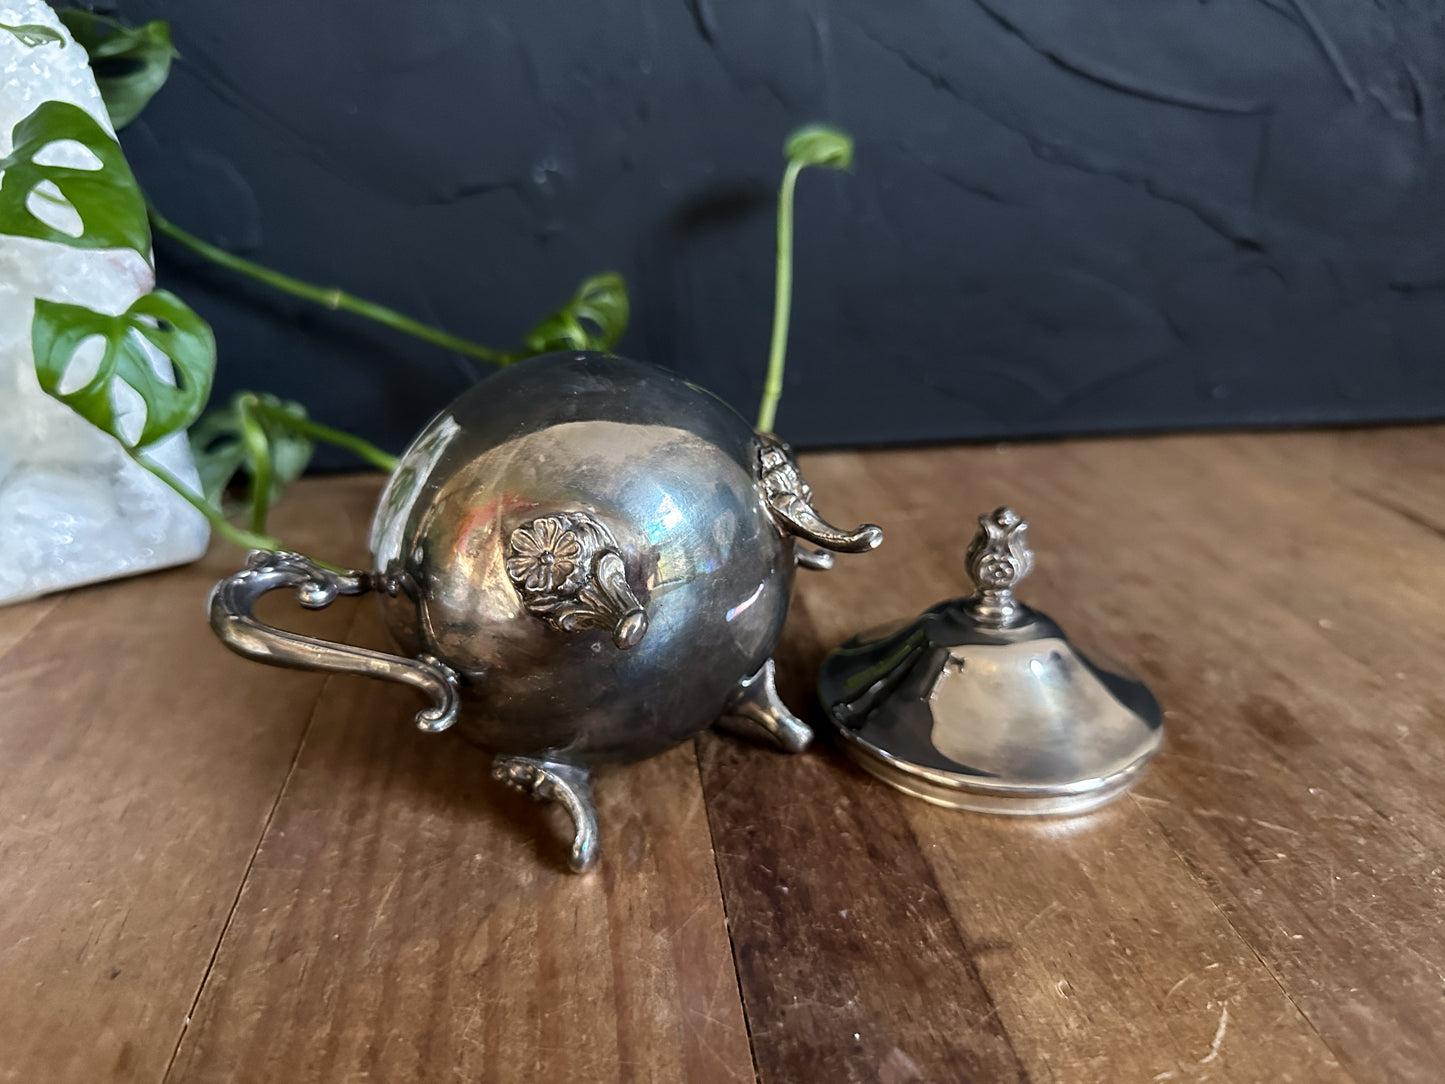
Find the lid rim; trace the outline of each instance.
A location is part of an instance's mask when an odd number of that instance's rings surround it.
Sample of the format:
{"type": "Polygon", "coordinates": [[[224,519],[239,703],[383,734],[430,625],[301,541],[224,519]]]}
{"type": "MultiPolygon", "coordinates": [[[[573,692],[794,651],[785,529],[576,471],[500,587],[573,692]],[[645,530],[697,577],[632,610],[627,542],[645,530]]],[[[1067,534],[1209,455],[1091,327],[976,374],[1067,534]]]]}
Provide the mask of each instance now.
{"type": "Polygon", "coordinates": [[[1085,812],[1107,802],[1132,786],[1162,744],[1162,729],[1154,731],[1155,740],[1145,751],[1121,768],[1103,776],[1062,783],[1017,784],[993,783],[984,778],[963,775],[917,765],[882,750],[830,716],[834,735],[843,739],[841,746],[850,759],[882,781],[906,793],[943,806],[993,812],[1060,814],[1085,812]]]}

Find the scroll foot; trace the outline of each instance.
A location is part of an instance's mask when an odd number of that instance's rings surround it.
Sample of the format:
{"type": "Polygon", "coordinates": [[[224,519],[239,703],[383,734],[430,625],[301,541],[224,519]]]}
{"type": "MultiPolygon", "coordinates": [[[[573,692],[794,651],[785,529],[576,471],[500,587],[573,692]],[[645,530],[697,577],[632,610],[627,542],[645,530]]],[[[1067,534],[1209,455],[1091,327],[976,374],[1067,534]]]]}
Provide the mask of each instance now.
{"type": "Polygon", "coordinates": [[[775,662],[771,657],[757,673],[739,683],[719,722],[721,727],[750,736],[764,736],[784,751],[795,753],[805,750],[813,738],[813,731],[789,710],[778,696],[775,680],[775,662]]]}
{"type": "Polygon", "coordinates": [[[574,825],[574,837],[569,857],[569,867],[573,872],[584,873],[595,865],[599,851],[597,814],[592,798],[590,774],[586,769],[550,761],[544,761],[522,756],[498,755],[493,762],[492,773],[494,778],[539,800],[558,802],[566,809],[574,825]]]}

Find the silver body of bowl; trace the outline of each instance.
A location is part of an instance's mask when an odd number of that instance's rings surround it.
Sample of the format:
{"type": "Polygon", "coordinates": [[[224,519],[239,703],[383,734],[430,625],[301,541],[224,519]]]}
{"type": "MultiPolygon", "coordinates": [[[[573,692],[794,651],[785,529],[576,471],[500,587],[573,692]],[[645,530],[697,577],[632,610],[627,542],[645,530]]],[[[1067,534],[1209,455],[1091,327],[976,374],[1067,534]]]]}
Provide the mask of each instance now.
{"type": "Polygon", "coordinates": [[[755,482],[758,435],[722,401],[653,367],[613,358],[554,355],[517,365],[475,386],[429,424],[404,456],[381,500],[372,528],[373,567],[397,590],[380,595],[388,629],[407,654],[429,654],[451,666],[463,683],[463,733],[493,751],[587,765],[648,757],[689,737],[718,719],[739,681],[757,672],[771,655],[787,612],[794,570],[794,540],[777,526],[755,482]],[[607,527],[625,561],[627,583],[647,615],[646,633],[630,648],[615,647],[607,628],[563,631],[529,615],[505,567],[512,533],[540,516],[585,512],[607,527]]]}
{"type": "Polygon", "coordinates": [[[439,731],[456,721],[464,734],[495,753],[498,779],[567,806],[575,824],[572,867],[585,869],[596,857],[596,826],[590,798],[590,768],[655,755],[721,719],[769,737],[788,750],[801,749],[812,735],[775,697],[771,656],[786,617],[796,563],[827,568],[832,555],[796,547],[795,536],[832,550],[863,552],[882,540],[875,526],[840,532],[816,516],[809,491],[780,442],[758,433],[720,399],[664,370],[609,355],[564,352],[524,361],[478,383],[434,419],[404,453],[379,502],[370,533],[373,571],[340,576],[292,554],[255,553],[248,568],[218,585],[212,596],[212,625],[229,647],[271,663],[365,673],[413,684],[432,695],[433,705],[417,715],[422,729],[439,731]],[[294,586],[304,606],[326,605],[337,595],[376,591],[388,629],[406,658],[308,639],[262,625],[251,612],[260,593],[294,586]]]}

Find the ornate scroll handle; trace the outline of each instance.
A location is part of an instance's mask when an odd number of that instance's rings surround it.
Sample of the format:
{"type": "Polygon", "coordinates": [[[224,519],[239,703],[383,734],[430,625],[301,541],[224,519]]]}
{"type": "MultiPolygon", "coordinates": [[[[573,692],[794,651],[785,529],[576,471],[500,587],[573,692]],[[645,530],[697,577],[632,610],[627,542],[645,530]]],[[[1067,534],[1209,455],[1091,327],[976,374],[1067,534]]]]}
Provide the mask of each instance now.
{"type": "MultiPolygon", "coordinates": [[[[785,446],[773,436],[761,434],[758,455],[759,483],[766,502],[775,520],[783,531],[798,536],[827,550],[854,553],[865,552],[877,547],[883,539],[882,528],[872,524],[865,524],[851,531],[843,531],[824,521],[812,506],[812,491],[800,475],[785,446]]],[[[798,562],[809,568],[829,568],[831,563],[818,560],[814,554],[798,562]]]]}
{"type": "Polygon", "coordinates": [[[979,528],[966,554],[967,569],[976,586],[976,593],[964,602],[972,617],[981,625],[998,628],[1008,627],[1018,623],[1029,611],[1013,597],[1013,590],[1033,569],[1033,553],[1026,540],[1027,523],[1011,509],[1000,506],[993,513],[979,516],[979,528]]]}
{"type": "Polygon", "coordinates": [[[418,728],[428,732],[444,731],[456,721],[459,705],[456,673],[440,661],[428,656],[409,659],[373,650],[316,639],[267,625],[255,618],[253,609],[260,597],[270,591],[294,586],[299,604],[311,610],[326,607],[340,595],[361,595],[373,587],[368,574],[358,572],[340,573],[327,570],[298,554],[257,550],[248,555],[248,567],[215,584],[209,599],[210,626],[219,638],[236,653],[277,666],[361,674],[414,686],[430,696],[434,706],[419,711],[415,717],[418,728]]]}
{"type": "Polygon", "coordinates": [[[583,511],[553,513],[535,518],[514,529],[509,539],[505,568],[527,611],[559,631],[573,632],[589,629],[608,629],[616,646],[621,649],[634,647],[647,631],[647,614],[626,581],[626,569],[616,541],[603,523],[583,511]]]}

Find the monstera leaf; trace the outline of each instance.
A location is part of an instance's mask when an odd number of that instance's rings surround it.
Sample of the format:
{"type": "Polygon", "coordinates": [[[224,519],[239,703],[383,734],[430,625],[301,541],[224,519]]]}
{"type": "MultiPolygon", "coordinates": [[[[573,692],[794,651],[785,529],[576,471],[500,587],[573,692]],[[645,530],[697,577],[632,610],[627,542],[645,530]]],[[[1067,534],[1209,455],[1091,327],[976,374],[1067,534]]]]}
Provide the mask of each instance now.
{"type": "Polygon", "coordinates": [[[31,48],[50,43],[59,43],[64,48],[65,39],[61,34],[52,28],[41,24],[22,24],[18,25],[0,24],[0,31],[8,32],[25,45],[31,48]]]}
{"type": "Polygon", "coordinates": [[[173,45],[169,26],[164,20],[154,20],[137,27],[128,27],[114,19],[79,9],[67,9],[59,12],[60,19],[89,56],[96,80],[113,125],[119,130],[135,119],[168,79],[172,60],[178,55],[173,45]]]}
{"type": "Polygon", "coordinates": [[[68,102],[46,101],[14,126],[12,154],[0,160],[0,233],[57,242],[81,249],[127,248],[149,258],[150,238],[144,201],[116,140],[103,126],[81,108],[68,102]],[[65,232],[40,219],[26,206],[32,194],[55,199],[51,184],[79,215],[83,231],[77,236],[65,232]],[[72,141],[81,145],[97,159],[100,167],[91,169],[54,165],[37,160],[47,148],[72,141]]]}
{"type": "Polygon", "coordinates": [[[253,488],[260,479],[268,488],[262,496],[268,507],[279,499],[286,487],[303,473],[313,453],[314,441],[298,429],[308,421],[307,410],[299,403],[282,400],[268,393],[239,392],[228,406],[210,411],[190,429],[190,442],[205,496],[212,503],[221,508],[226,491],[240,471],[250,476],[253,488]]]}
{"type": "Polygon", "coordinates": [[[851,169],[853,161],[854,145],[851,136],[839,129],[824,125],[813,124],[802,127],[790,134],[785,143],[784,152],[789,164],[800,167],[815,166],[843,170],[851,169]]]}
{"type": "Polygon", "coordinates": [[[139,449],[189,425],[199,414],[209,395],[215,363],[215,340],[208,325],[173,294],[157,290],[136,300],[124,314],[112,316],[80,306],[37,299],[31,331],[36,374],[43,389],[99,428],[111,434],[128,447],[139,449]],[[74,390],[62,390],[65,376],[81,343],[98,335],[103,341],[103,352],[93,375],[74,390]],[[113,383],[120,381],[138,394],[145,406],[145,420],[134,440],[123,431],[114,399],[113,383]],[[174,363],[175,383],[168,383],[157,371],[144,344],[149,342],[174,363]]]}
{"type": "Polygon", "coordinates": [[[605,272],[587,279],[564,307],[544,319],[526,335],[524,340],[527,351],[532,355],[557,350],[580,349],[610,350],[626,331],[629,315],[629,304],[626,285],[621,276],[614,272],[605,272]]]}

